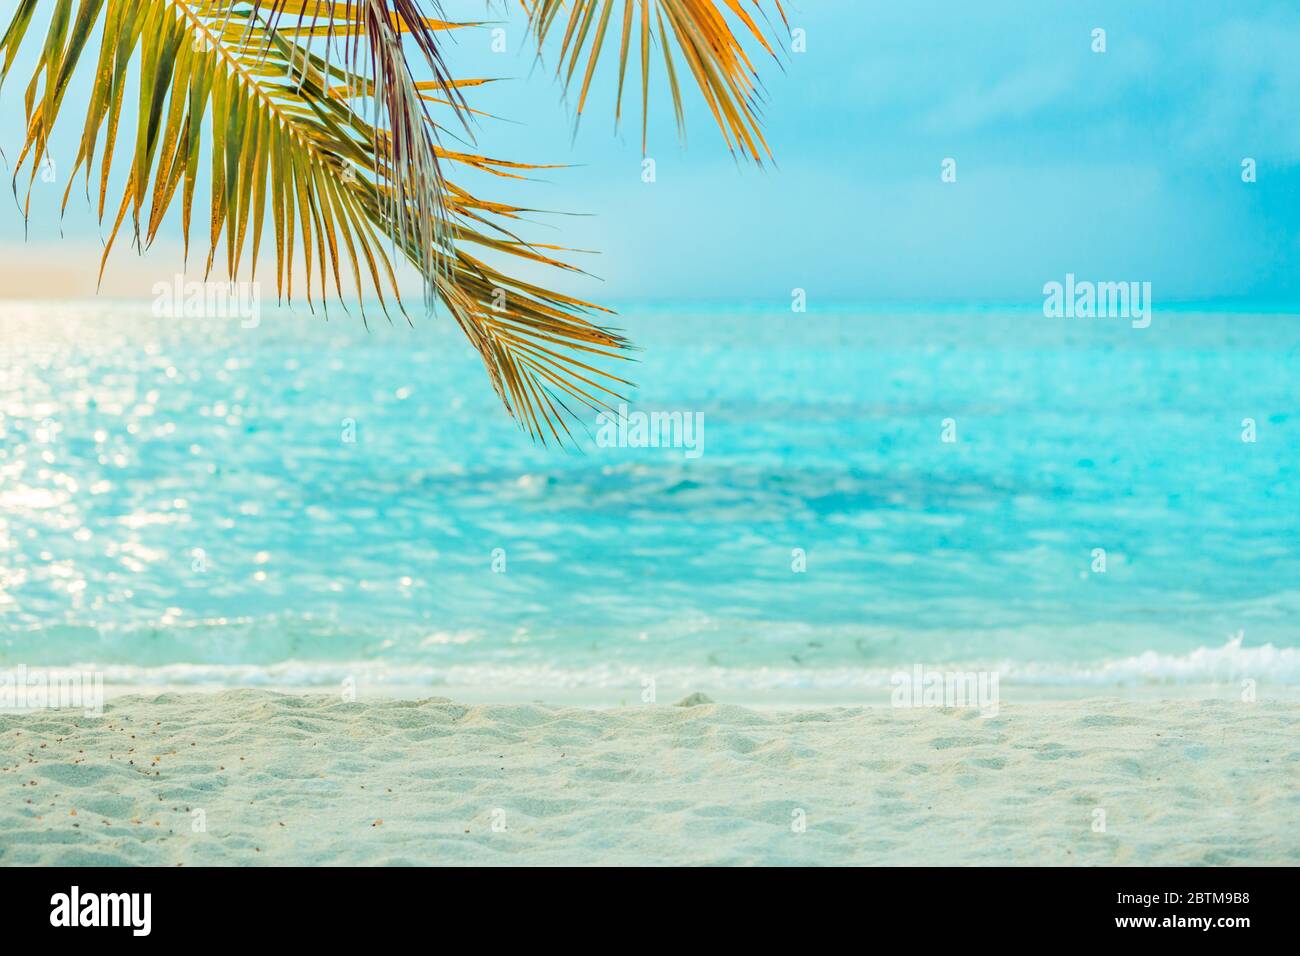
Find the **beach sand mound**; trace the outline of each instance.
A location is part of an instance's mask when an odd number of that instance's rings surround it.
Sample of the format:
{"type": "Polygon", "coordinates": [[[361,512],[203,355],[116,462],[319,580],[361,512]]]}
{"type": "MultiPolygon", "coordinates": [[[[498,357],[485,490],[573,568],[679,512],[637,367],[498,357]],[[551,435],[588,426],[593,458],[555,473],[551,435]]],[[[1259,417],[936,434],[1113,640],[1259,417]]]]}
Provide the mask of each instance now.
{"type": "Polygon", "coordinates": [[[700,692],[694,692],[675,702],[674,706],[681,707],[691,707],[705,705],[714,703],[714,701],[706,695],[700,692]]]}
{"type": "Polygon", "coordinates": [[[341,701],[335,698],[234,691],[121,698],[96,719],[71,710],[0,716],[0,864],[186,864],[1300,864],[1300,800],[1296,795],[1300,705],[1293,702],[1089,701],[1010,705],[988,719],[971,710],[865,708],[761,712],[724,704],[590,710],[538,705],[465,706],[446,699],[341,701]]]}

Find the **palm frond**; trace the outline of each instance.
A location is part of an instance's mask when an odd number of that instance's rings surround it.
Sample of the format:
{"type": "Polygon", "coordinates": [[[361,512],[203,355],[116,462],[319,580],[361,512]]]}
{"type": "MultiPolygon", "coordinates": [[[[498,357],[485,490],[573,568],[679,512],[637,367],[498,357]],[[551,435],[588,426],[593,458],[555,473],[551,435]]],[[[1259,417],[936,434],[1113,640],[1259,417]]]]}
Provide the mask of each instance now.
{"type": "MultiPolygon", "coordinates": [[[[529,167],[441,149],[423,98],[430,95],[462,110],[462,87],[442,67],[434,35],[457,25],[424,16],[412,0],[42,0],[51,20],[25,99],[26,136],[15,170],[15,183],[30,161],[28,199],[68,87],[98,23],[100,45],[73,177],[84,167],[87,194],[95,187],[101,221],[111,214],[100,274],[129,212],[136,245],[150,246],[178,193],[187,258],[206,120],[212,169],[206,271],[210,273],[223,243],[227,278],[236,280],[247,245],[254,278],[266,217],[272,219],[277,292],[292,302],[296,262],[302,263],[308,303],[334,295],[345,302],[344,275],[350,272],[357,302],[365,297],[367,281],[387,311],[386,291],[402,303],[390,247],[416,267],[431,299],[443,302],[484,360],[492,384],[510,412],[535,439],[565,441],[571,403],[604,408],[622,380],[591,365],[588,359],[617,357],[626,340],[591,321],[598,307],[512,278],[467,252],[473,246],[567,269],[546,247],[524,243],[507,226],[523,209],[479,200],[442,177],[443,161],[509,174],[529,167]],[[128,78],[138,61],[139,93],[134,144],[117,144],[128,78]],[[402,36],[413,37],[435,79],[417,83],[402,53],[402,36]],[[111,173],[118,157],[129,163],[115,214],[109,202],[111,173]]],[[[22,0],[0,44],[2,84],[32,23],[38,0],[22,0]]]]}
{"type": "MultiPolygon", "coordinates": [[[[670,36],[701,92],[729,148],[759,162],[772,154],[763,136],[758,115],[758,75],[741,39],[747,35],[773,57],[775,52],[758,20],[764,18],[764,0],[750,0],[754,14],[739,0],[520,0],[540,46],[563,23],[556,71],[569,86],[582,59],[586,58],[576,110],[581,117],[599,58],[607,42],[618,42],[618,78],[615,109],[616,121],[621,117],[624,82],[634,37],[639,48],[642,95],[642,152],[646,152],[651,47],[656,41],[660,45],[679,131],[683,129],[684,115],[677,66],[673,57],[670,36]]],[[[781,0],[771,0],[771,5],[786,23],[781,0]]]]}
{"type": "Polygon", "coordinates": [[[389,187],[388,201],[399,233],[411,232],[422,254],[417,263],[425,279],[426,304],[433,305],[435,291],[432,277],[438,268],[437,253],[443,239],[431,231],[443,220],[441,175],[426,107],[413,77],[400,37],[408,34],[414,41],[435,85],[458,114],[465,106],[464,99],[450,77],[434,34],[458,26],[445,20],[425,16],[415,0],[342,0],[333,3],[320,0],[252,0],[250,22],[260,14],[273,33],[309,54],[318,41],[325,51],[325,75],[330,74],[329,61],[336,46],[340,44],[348,86],[364,85],[376,110],[375,125],[388,133],[388,148],[374,150],[376,173],[389,187]],[[293,19],[293,27],[283,28],[286,21],[293,19]]]}
{"type": "MultiPolygon", "coordinates": [[[[530,210],[504,203],[487,201],[448,181],[447,207],[452,257],[450,268],[438,277],[438,294],[483,361],[493,388],[512,415],[535,440],[567,444],[573,437],[565,418],[578,418],[577,406],[595,410],[612,410],[611,401],[622,397],[618,389],[632,383],[591,363],[591,359],[621,359],[630,345],[619,332],[593,323],[591,316],[612,314],[608,309],[511,277],[467,251],[469,246],[568,271],[574,268],[552,254],[566,251],[556,246],[525,242],[508,225],[530,210]]],[[[452,163],[503,176],[516,176],[518,170],[548,168],[439,149],[439,155],[452,163]]],[[[378,189],[365,177],[357,179],[369,210],[381,223],[386,215],[378,189]]],[[[365,134],[364,122],[354,115],[353,120],[365,134]]]]}

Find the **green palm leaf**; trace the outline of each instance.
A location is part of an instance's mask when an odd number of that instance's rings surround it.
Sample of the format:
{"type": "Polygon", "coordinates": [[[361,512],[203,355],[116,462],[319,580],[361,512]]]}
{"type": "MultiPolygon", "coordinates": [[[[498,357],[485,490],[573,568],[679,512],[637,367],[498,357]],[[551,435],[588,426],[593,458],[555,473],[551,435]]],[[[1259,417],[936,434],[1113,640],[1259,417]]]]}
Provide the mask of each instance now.
{"type": "MultiPolygon", "coordinates": [[[[425,112],[425,96],[464,109],[460,86],[445,74],[432,36],[455,25],[421,16],[409,0],[335,3],[219,0],[45,0],[51,21],[25,100],[27,130],[14,181],[28,164],[33,182],[69,83],[98,23],[102,23],[97,63],[73,175],[84,168],[87,191],[96,188],[100,218],[111,217],[100,273],[129,213],[136,244],[147,248],[178,195],[187,256],[206,119],[211,169],[207,272],[224,252],[225,273],[233,282],[247,261],[254,277],[266,220],[273,229],[277,292],[292,302],[298,262],[308,303],[327,296],[363,298],[368,286],[384,304],[401,299],[390,248],[420,270],[430,297],[444,304],[482,357],[494,388],[525,429],[542,442],[570,437],[563,418],[579,405],[604,408],[622,380],[589,364],[592,357],[615,358],[627,342],[589,320],[595,306],[510,278],[466,250],[476,246],[566,268],[541,247],[523,243],[504,224],[523,210],[479,200],[442,178],[443,160],[502,171],[526,167],[443,150],[435,142],[436,127],[425,112]],[[135,142],[117,142],[129,73],[138,61],[139,85],[135,142]],[[415,36],[435,79],[416,83],[403,60],[400,35],[415,36]],[[110,175],[118,159],[129,164],[121,194],[110,204],[110,175]],[[360,99],[370,103],[374,124],[362,117],[360,99]]],[[[37,0],[22,0],[2,40],[4,80],[32,23],[37,0]]]]}
{"type": "MultiPolygon", "coordinates": [[[[524,242],[511,226],[527,210],[478,198],[446,178],[443,167],[456,165],[512,178],[536,167],[443,148],[428,104],[446,106],[465,129],[472,114],[462,91],[486,81],[452,79],[439,52],[438,33],[466,25],[424,15],[418,0],[21,0],[0,43],[2,87],[40,9],[50,16],[35,70],[23,96],[27,130],[14,173],[15,192],[25,167],[31,168],[23,215],[73,75],[99,30],[94,76],[64,208],[78,171],[108,227],[100,274],[129,214],[133,241],[142,251],[153,242],[169,210],[178,203],[188,260],[198,182],[205,152],[210,166],[206,275],[223,259],[225,276],[234,282],[245,264],[255,279],[268,219],[273,236],[277,294],[290,303],[299,280],[308,303],[365,298],[368,291],[403,308],[395,269],[404,258],[424,281],[426,306],[444,305],[484,362],[492,386],[521,427],[542,443],[572,439],[565,417],[577,417],[577,408],[607,409],[627,381],[600,367],[629,348],[622,336],[592,320],[608,310],[512,277],[483,259],[489,253],[568,270],[556,247],[524,242]],[[131,76],[138,76],[134,142],[118,141],[131,76]],[[424,80],[415,78],[403,39],[414,45],[424,80]]],[[[752,66],[722,12],[710,0],[634,0],[640,9],[643,87],[647,84],[652,6],[680,119],[680,97],[668,42],[669,29],[725,134],[756,159],[766,150],[754,112],[752,66]]],[[[586,96],[616,0],[574,0],[564,40],[570,77],[595,23],[582,94],[586,96]]],[[[523,0],[539,38],[545,37],[563,5],[549,0],[523,0]]],[[[619,88],[628,56],[634,1],[624,0],[619,88]]],[[[771,52],[761,30],[737,0],[722,3],[771,52]]]]}

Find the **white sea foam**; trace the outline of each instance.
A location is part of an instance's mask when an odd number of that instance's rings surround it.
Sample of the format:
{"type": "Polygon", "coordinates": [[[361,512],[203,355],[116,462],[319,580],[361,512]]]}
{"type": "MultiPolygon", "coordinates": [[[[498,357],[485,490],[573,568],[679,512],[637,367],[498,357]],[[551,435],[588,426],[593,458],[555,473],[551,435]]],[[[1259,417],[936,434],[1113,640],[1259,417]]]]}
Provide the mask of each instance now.
{"type": "MultiPolygon", "coordinates": [[[[520,664],[473,664],[442,666],[372,661],[289,661],[270,665],[173,664],[147,667],[118,665],[96,668],[91,664],[76,664],[77,669],[98,669],[109,685],[327,688],[351,681],[363,686],[576,689],[640,689],[647,678],[662,686],[764,691],[777,690],[848,691],[888,686],[892,675],[911,666],[799,668],[641,667],[623,661],[578,668],[520,664]]],[[[1263,645],[1245,648],[1238,637],[1217,648],[1202,647],[1181,655],[1147,651],[1131,656],[1092,663],[1056,663],[1001,661],[923,662],[933,666],[996,671],[1002,681],[1052,687],[1108,688],[1213,684],[1253,679],[1262,687],[1300,687],[1300,649],[1263,645]]]]}

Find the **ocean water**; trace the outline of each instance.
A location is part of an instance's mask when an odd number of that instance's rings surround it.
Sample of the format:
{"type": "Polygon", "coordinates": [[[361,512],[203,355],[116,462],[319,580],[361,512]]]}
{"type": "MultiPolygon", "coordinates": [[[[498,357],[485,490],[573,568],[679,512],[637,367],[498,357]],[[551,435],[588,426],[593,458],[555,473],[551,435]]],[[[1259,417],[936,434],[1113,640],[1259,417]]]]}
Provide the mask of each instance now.
{"type": "Polygon", "coordinates": [[[813,308],[799,315],[777,307],[624,304],[617,321],[644,348],[630,365],[632,409],[701,413],[703,450],[586,446],[580,453],[536,447],[508,421],[459,335],[444,316],[364,328],[356,315],[265,312],[255,329],[230,319],[155,319],[146,301],[0,304],[0,666],[96,666],[113,682],[331,685],[345,678],[425,686],[638,687],[643,676],[696,688],[853,688],[879,685],[912,665],[1000,671],[1005,679],[1093,686],[1258,680],[1262,689],[1300,685],[1300,316],[1158,309],[1149,329],[1118,319],[1049,319],[1033,308],[813,308]]]}

